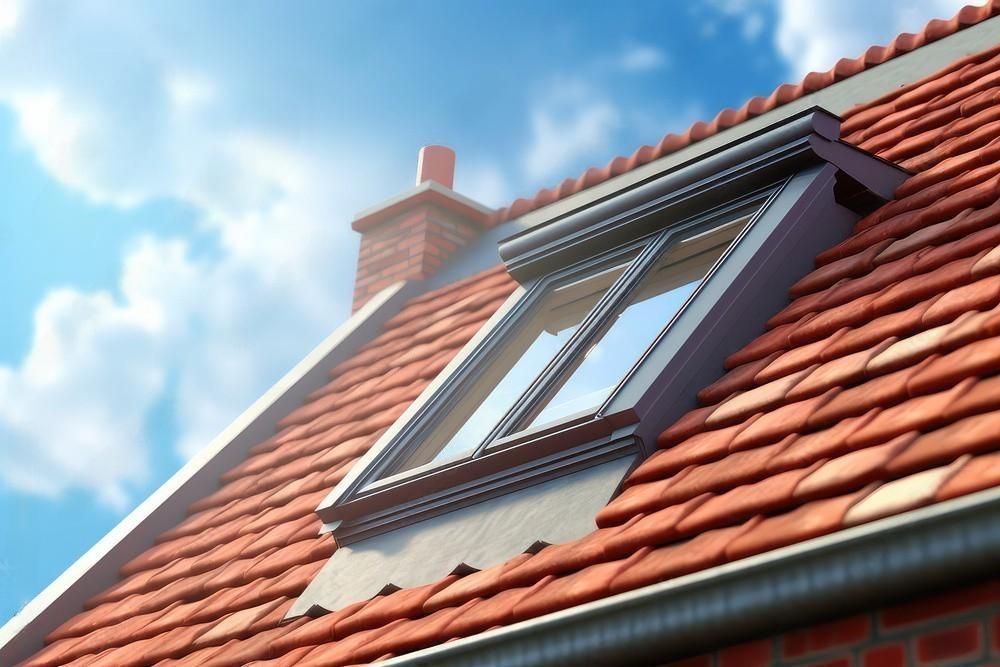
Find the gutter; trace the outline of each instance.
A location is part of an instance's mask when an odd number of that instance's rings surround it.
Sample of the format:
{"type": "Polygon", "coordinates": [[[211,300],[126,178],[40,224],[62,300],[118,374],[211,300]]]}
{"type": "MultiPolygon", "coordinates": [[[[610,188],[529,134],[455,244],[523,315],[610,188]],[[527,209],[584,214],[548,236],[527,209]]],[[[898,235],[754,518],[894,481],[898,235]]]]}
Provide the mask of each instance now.
{"type": "Polygon", "coordinates": [[[1000,488],[993,488],[714,568],[388,660],[386,666],[483,666],[616,665],[668,661],[796,627],[823,621],[996,574],[1000,555],[1000,488]]]}

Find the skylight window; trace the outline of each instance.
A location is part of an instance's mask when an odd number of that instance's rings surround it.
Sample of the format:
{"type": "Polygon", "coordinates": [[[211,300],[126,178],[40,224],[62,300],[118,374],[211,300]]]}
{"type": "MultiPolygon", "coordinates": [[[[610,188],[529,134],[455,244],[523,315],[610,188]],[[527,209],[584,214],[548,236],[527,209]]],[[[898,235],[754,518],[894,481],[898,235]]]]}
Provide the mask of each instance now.
{"type": "Polygon", "coordinates": [[[526,429],[552,424],[573,416],[592,414],[602,405],[629,370],[686,303],[737,234],[749,220],[749,216],[740,215],[729,223],[680,241],[663,252],[632,291],[626,302],[604,321],[597,322],[583,352],[571,360],[562,378],[554,383],[550,397],[543,401],[522,423],[526,429]]]}
{"type": "Polygon", "coordinates": [[[588,314],[633,261],[635,255],[633,251],[622,257],[616,257],[581,276],[574,276],[550,288],[538,304],[511,330],[508,339],[492,361],[488,363],[469,389],[433,432],[401,468],[408,469],[429,463],[445,462],[474,452],[488,437],[500,421],[573,337],[588,314]]]}
{"type": "MultiPolygon", "coordinates": [[[[317,511],[342,547],[375,538],[410,541],[418,525],[434,525],[447,532],[440,515],[453,516],[455,536],[487,520],[512,526],[495,499],[545,486],[557,498],[592,483],[584,479],[599,469],[601,493],[611,494],[636,456],[651,453],[661,430],[695,406],[695,393],[718,377],[724,358],[763,331],[767,314],[781,309],[789,287],[810,269],[814,255],[845,237],[860,215],[890,196],[906,173],[839,140],[839,121],[820,110],[809,110],[630,187],[517,231],[500,242],[499,253],[509,272],[522,286],[341,482],[317,511]]],[[[505,546],[482,547],[491,557],[533,543],[541,527],[507,528],[505,546]]],[[[553,515],[570,533],[583,533],[592,526],[592,514],[563,508],[553,515]]]]}

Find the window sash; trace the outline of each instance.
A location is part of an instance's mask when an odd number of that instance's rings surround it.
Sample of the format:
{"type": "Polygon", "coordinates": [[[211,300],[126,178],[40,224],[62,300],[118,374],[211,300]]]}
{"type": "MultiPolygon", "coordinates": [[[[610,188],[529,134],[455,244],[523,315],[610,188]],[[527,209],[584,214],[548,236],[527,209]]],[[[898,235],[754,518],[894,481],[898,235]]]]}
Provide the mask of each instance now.
{"type": "Polygon", "coordinates": [[[701,280],[693,292],[660,329],[653,342],[661,338],[692,301],[766,208],[777,188],[771,187],[674,224],[653,234],[608,251],[602,255],[556,271],[529,284],[521,301],[497,327],[498,338],[471,357],[467,369],[454,385],[445,389],[431,403],[432,412],[416,415],[418,427],[406,435],[406,447],[396,447],[382,472],[366,485],[372,489],[440,469],[553,432],[571,428],[599,417],[649,351],[643,350],[597,409],[588,409],[554,422],[522,429],[518,426],[555,391],[579,357],[607,328],[606,323],[632,296],[661,257],[673,247],[713,233],[749,218],[701,280]],[[636,255],[581,322],[571,336],[482,440],[463,449],[462,456],[439,461],[430,456],[428,462],[414,466],[407,465],[420,451],[426,439],[433,436],[449,411],[459,404],[464,393],[478,381],[476,370],[488,367],[507,344],[511,328],[524,321],[551,292],[592,276],[595,267],[612,267],[632,253],[636,255]]]}

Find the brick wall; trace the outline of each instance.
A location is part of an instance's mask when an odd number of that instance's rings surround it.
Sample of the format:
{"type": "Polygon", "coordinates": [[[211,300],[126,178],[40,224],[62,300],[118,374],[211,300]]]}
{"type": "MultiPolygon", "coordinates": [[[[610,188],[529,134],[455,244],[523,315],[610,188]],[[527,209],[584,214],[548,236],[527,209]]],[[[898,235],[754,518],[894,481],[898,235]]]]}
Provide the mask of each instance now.
{"type": "Polygon", "coordinates": [[[476,226],[457,215],[431,203],[416,207],[388,220],[365,232],[360,245],[353,297],[353,309],[357,309],[382,289],[400,280],[422,280],[434,274],[444,261],[478,234],[476,226]]]}
{"type": "Polygon", "coordinates": [[[951,592],[922,598],[902,605],[852,616],[831,622],[728,648],[709,654],[671,663],[671,667],[921,667],[938,666],[959,667],[1000,666],[1000,580],[951,592]]]}

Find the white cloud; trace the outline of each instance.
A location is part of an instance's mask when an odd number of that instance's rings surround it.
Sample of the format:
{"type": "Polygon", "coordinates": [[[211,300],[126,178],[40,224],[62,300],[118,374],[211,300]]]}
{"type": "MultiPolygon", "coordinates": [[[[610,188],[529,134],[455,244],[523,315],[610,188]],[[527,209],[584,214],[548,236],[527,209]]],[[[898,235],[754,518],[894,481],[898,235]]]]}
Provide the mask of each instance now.
{"type": "Polygon", "coordinates": [[[788,63],[792,77],[797,79],[812,71],[823,71],[831,69],[841,57],[856,57],[873,44],[884,44],[902,32],[916,32],[922,29],[928,21],[934,18],[950,18],[969,0],[895,0],[891,2],[872,2],[868,0],[842,0],[835,2],[824,0],[779,0],[779,16],[775,36],[777,49],[788,63]]]}
{"type": "Polygon", "coordinates": [[[618,62],[619,68],[627,72],[640,72],[659,69],[667,65],[669,61],[665,53],[657,47],[649,45],[633,45],[628,47],[619,55],[618,62]]]}
{"type": "Polygon", "coordinates": [[[144,415],[162,390],[164,373],[157,361],[158,324],[144,316],[140,309],[119,304],[106,292],[86,294],[67,289],[51,292],[36,311],[34,341],[30,352],[19,369],[0,368],[0,459],[0,479],[15,489],[52,496],[69,487],[82,487],[95,493],[102,502],[121,509],[127,504],[127,483],[141,483],[148,475],[148,456],[144,435],[144,415]]]}
{"type": "Polygon", "coordinates": [[[587,85],[577,81],[561,81],[553,84],[531,113],[532,140],[524,156],[524,172],[530,180],[541,180],[563,175],[571,166],[582,158],[608,150],[613,134],[620,124],[620,112],[614,104],[587,85]]]}
{"type": "Polygon", "coordinates": [[[180,112],[190,112],[212,102],[217,93],[215,84],[206,77],[202,75],[191,73],[173,72],[166,77],[164,84],[173,106],[180,112]]]}
{"type": "Polygon", "coordinates": [[[19,0],[0,0],[0,41],[11,35],[16,29],[20,20],[21,9],[19,0]]]}
{"type": "Polygon", "coordinates": [[[455,187],[456,191],[484,205],[496,208],[509,202],[512,195],[511,187],[503,171],[495,164],[483,162],[462,167],[457,170],[455,187]]]}
{"type": "Polygon", "coordinates": [[[127,22],[115,23],[71,4],[36,11],[34,2],[20,18],[16,36],[0,45],[0,102],[13,109],[20,138],[55,179],[99,202],[125,208],[162,198],[184,201],[200,213],[202,230],[218,239],[217,253],[196,255],[184,238],[141,238],[125,256],[117,290],[93,292],[66,289],[50,292],[37,308],[30,350],[20,364],[0,369],[0,483],[23,492],[53,496],[74,488],[88,490],[108,506],[124,509],[150,474],[150,447],[145,434],[151,410],[171,393],[178,431],[177,451],[185,457],[204,445],[276,378],[332,329],[347,314],[353,262],[355,238],[348,225],[352,213],[380,198],[374,189],[393,177],[369,151],[352,150],[351,145],[304,145],[273,129],[251,125],[237,113],[224,114],[225,94],[207,73],[168,58],[169,48],[127,22]],[[96,62],[80,63],[73,39],[96,31],[104,41],[96,62]],[[51,22],[49,11],[76,14],[51,22]],[[101,72],[98,78],[81,77],[80,72],[101,72]]]}
{"type": "MultiPolygon", "coordinates": [[[[710,0],[708,7],[725,17],[739,21],[742,37],[747,41],[753,41],[760,35],[765,25],[765,18],[763,12],[765,2],[761,0],[710,0]]],[[[717,30],[716,21],[711,17],[702,18],[702,32],[704,37],[713,37],[717,30]]]]}

